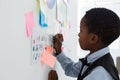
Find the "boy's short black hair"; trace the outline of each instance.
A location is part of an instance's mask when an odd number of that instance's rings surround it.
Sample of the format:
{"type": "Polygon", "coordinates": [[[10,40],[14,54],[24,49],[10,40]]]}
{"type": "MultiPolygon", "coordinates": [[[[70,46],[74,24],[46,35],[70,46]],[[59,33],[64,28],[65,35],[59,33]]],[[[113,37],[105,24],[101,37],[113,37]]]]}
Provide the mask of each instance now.
{"type": "Polygon", "coordinates": [[[90,10],[86,12],[86,13],[84,17],[86,20],[86,24],[89,32],[90,32],[94,33],[100,37],[104,45],[108,46],[110,44],[116,39],[119,37],[120,33],[120,20],[116,13],[115,13],[112,11],[108,9],[104,8],[94,8],[90,10]]]}

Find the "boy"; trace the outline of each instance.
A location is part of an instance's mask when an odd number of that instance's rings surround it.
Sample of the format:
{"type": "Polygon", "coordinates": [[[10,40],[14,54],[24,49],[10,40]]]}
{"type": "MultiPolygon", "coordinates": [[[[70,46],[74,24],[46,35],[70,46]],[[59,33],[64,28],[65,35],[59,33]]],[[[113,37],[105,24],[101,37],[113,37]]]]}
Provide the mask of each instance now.
{"type": "Polygon", "coordinates": [[[78,34],[79,38],[79,42],[80,46],[83,50],[88,50],[91,52],[83,59],[78,59],[80,60],[76,63],[72,62],[72,60],[65,56],[61,49],[63,38],[62,34],[56,34],[53,40],[54,44],[54,48],[56,52],[55,54],[56,54],[57,59],[60,63],[62,67],[65,71],[65,74],[69,76],[76,77],[77,77],[77,80],[119,80],[117,69],[116,69],[112,58],[110,54],[109,48],[108,46],[115,40],[119,37],[120,33],[120,20],[118,16],[112,11],[105,8],[94,8],[90,10],[86,12],[86,13],[82,19],[80,25],[80,33],[78,34]]]}

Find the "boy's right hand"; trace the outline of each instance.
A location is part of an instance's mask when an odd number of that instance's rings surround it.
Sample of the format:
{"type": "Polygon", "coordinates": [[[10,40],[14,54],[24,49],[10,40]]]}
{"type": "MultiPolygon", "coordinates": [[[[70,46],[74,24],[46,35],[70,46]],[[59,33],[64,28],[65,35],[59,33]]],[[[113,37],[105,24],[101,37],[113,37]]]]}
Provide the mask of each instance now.
{"type": "Polygon", "coordinates": [[[53,45],[56,52],[55,55],[59,55],[60,54],[62,50],[61,51],[62,43],[64,40],[63,39],[63,35],[61,34],[56,34],[53,38],[53,45]]]}

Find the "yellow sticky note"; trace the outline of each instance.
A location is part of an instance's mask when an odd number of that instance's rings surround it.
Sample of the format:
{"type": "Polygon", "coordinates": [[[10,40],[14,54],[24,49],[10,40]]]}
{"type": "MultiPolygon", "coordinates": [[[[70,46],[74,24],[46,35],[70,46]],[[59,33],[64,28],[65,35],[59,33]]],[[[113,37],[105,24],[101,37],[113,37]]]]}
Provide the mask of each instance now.
{"type": "Polygon", "coordinates": [[[40,2],[41,1],[37,0],[37,2],[36,6],[38,14],[39,14],[40,10],[40,2]]]}

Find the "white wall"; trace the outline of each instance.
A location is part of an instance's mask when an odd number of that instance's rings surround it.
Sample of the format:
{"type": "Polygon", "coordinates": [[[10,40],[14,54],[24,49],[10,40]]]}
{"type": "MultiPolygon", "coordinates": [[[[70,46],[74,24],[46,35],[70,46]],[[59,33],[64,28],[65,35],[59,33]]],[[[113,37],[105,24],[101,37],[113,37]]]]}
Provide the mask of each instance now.
{"type": "MultiPolygon", "coordinates": [[[[66,35],[67,35],[64,42],[65,43],[65,47],[69,49],[70,49],[70,51],[66,49],[63,51],[65,51],[65,55],[66,55],[72,59],[74,61],[78,61],[77,54],[77,46],[78,38],[77,27],[78,29],[77,22],[77,17],[78,19],[77,14],[78,14],[77,11],[78,7],[77,6],[78,0],[69,0],[68,11],[69,20],[71,20],[71,29],[67,30],[69,29],[64,30],[66,31],[66,35]]],[[[59,64],[59,62],[57,66],[57,71],[60,72],[59,77],[60,79],[58,80],[76,80],[76,78],[74,78],[66,76],[65,75],[59,64]]]]}
{"type": "MultiPolygon", "coordinates": [[[[47,74],[49,69],[48,67],[46,71],[46,66],[43,68],[41,68],[40,64],[31,65],[30,63],[31,51],[31,38],[28,38],[26,35],[25,19],[24,14],[29,11],[33,10],[35,13],[36,7],[35,9],[36,1],[37,0],[0,0],[0,80],[47,80],[47,74]]],[[[70,12],[69,16],[71,20],[72,24],[72,28],[68,32],[66,29],[66,35],[68,35],[65,41],[66,45],[71,49],[72,49],[70,53],[65,53],[74,60],[76,60],[77,52],[77,32],[77,0],[69,0],[69,12],[70,12]],[[69,40],[69,42],[66,41],[69,40]]],[[[60,79],[58,80],[76,80],[73,78],[67,77],[65,76],[63,71],[60,66],[59,63],[57,63],[56,68],[59,73],[59,75],[58,73],[60,79]]]]}
{"type": "Polygon", "coordinates": [[[28,11],[26,10],[30,10],[34,8],[34,1],[30,0],[0,0],[0,79],[3,80],[33,80],[31,79],[32,73],[32,68],[29,64],[30,52],[30,42],[29,38],[27,38],[26,34],[25,30],[26,32],[24,17],[24,13],[28,11]]]}

